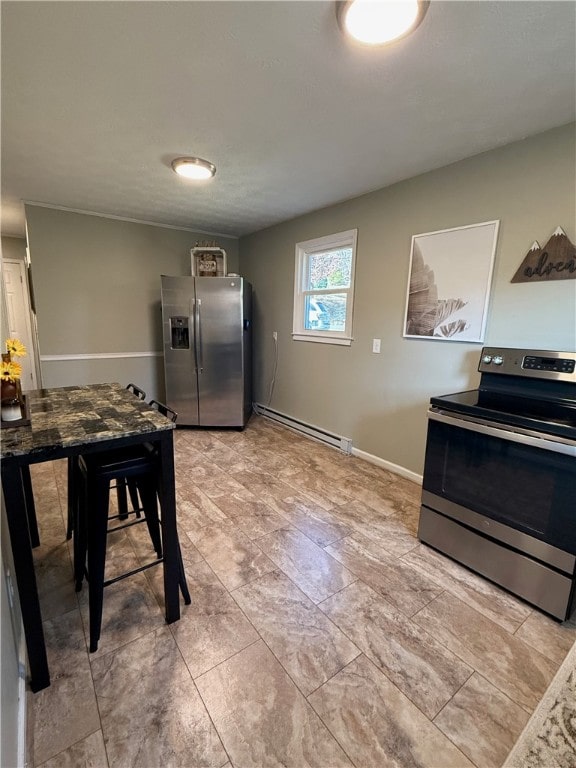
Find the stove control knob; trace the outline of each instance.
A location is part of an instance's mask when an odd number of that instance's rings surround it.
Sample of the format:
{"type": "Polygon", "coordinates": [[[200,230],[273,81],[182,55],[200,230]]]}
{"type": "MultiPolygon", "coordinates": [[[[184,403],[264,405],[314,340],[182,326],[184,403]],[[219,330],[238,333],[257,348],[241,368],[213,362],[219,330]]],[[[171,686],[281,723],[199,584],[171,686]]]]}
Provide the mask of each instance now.
{"type": "Polygon", "coordinates": [[[503,361],[503,357],[499,355],[497,355],[493,357],[493,363],[496,365],[502,365],[503,361]]]}
{"type": "Polygon", "coordinates": [[[484,364],[488,364],[492,362],[492,356],[490,355],[485,355],[482,357],[482,361],[484,364]]]}

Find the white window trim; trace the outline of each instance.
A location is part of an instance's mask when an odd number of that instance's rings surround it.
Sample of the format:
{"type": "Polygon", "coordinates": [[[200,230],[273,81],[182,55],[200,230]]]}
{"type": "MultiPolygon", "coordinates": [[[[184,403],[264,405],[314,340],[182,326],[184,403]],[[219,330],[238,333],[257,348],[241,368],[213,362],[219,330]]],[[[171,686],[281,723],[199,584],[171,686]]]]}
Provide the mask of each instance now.
{"type": "Polygon", "coordinates": [[[295,250],[295,272],[294,295],[293,326],[292,338],[296,341],[308,341],[350,346],[353,340],[352,330],[357,234],[358,230],[354,229],[297,243],[295,250]],[[309,292],[319,296],[323,293],[332,294],[338,291],[334,289],[317,289],[310,291],[306,286],[306,258],[309,254],[348,247],[352,247],[352,259],[350,281],[350,286],[339,291],[348,293],[345,331],[340,332],[336,331],[327,331],[307,330],[304,326],[304,303],[305,297],[309,292]]]}

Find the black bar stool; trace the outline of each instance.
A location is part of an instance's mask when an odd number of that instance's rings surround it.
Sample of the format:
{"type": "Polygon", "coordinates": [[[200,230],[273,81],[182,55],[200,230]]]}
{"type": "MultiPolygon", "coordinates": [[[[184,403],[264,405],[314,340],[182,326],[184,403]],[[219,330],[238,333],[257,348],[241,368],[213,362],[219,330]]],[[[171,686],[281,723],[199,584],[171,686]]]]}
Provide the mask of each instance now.
{"type": "Polygon", "coordinates": [[[129,383],[125,388],[130,391],[141,400],[145,400],[147,394],[142,389],[133,383],[129,383]]]}
{"type": "MultiPolygon", "coordinates": [[[[97,650],[101,629],[104,587],[163,562],[161,524],[158,515],[158,462],[155,448],[151,443],[110,452],[90,454],[78,458],[76,478],[78,484],[77,493],[74,546],[74,572],[76,591],[81,591],[84,574],[88,577],[90,620],[90,653],[97,650]],[[146,521],[152,543],[157,555],[156,559],[113,579],[104,580],[107,533],[146,521]],[[145,513],[143,517],[109,528],[109,521],[123,518],[123,514],[109,516],[110,487],[113,481],[132,486],[136,499],[141,499],[142,506],[137,505],[137,510],[145,513]]],[[[178,542],[179,574],[179,585],[186,605],[191,603],[178,542]]],[[[171,412],[174,422],[177,414],[158,402],[159,412],[171,412]]]]}
{"type": "MultiPolygon", "coordinates": [[[[69,457],[68,462],[67,475],[68,497],[67,522],[67,532],[66,537],[68,541],[72,538],[74,527],[76,498],[77,490],[77,479],[79,470],[78,465],[78,457],[69,457]]],[[[126,490],[126,483],[120,479],[116,484],[117,498],[118,506],[120,513],[120,519],[128,519],[128,508],[126,490]]],[[[129,383],[125,388],[133,393],[139,400],[145,400],[146,396],[145,391],[134,383],[129,383]]],[[[131,491],[131,499],[134,510],[138,507],[137,496],[133,497],[131,491]]],[[[137,516],[140,517],[140,512],[136,511],[137,516]]]]}
{"type": "MultiPolygon", "coordinates": [[[[126,486],[130,496],[132,507],[132,511],[139,517],[143,509],[139,501],[137,485],[134,478],[128,477],[126,480],[126,486]]],[[[177,420],[177,412],[166,405],[154,399],[150,399],[149,405],[169,419],[175,424],[177,420]]],[[[145,443],[145,447],[150,451],[155,452],[154,446],[145,443]]],[[[126,500],[126,508],[121,508],[119,499],[119,508],[123,514],[128,512],[126,500]]]]}
{"type": "MultiPolygon", "coordinates": [[[[128,506],[126,488],[131,495],[130,496],[133,509],[137,517],[140,517],[141,510],[138,504],[138,497],[135,485],[119,480],[116,484],[117,500],[120,513],[120,519],[127,519],[129,513],[128,506]]],[[[147,398],[145,391],[133,383],[129,383],[126,388],[130,391],[139,399],[143,401],[147,398]]]]}

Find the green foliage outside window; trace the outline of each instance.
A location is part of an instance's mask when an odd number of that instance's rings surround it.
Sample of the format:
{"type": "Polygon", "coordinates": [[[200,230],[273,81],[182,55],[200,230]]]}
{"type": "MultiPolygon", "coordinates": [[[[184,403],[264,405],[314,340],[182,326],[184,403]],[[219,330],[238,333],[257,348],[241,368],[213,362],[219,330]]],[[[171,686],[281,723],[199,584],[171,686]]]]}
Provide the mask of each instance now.
{"type": "Polygon", "coordinates": [[[309,258],[309,289],[319,289],[335,287],[347,287],[350,285],[352,256],[352,249],[346,248],[347,249],[316,254],[311,254],[309,258]]]}

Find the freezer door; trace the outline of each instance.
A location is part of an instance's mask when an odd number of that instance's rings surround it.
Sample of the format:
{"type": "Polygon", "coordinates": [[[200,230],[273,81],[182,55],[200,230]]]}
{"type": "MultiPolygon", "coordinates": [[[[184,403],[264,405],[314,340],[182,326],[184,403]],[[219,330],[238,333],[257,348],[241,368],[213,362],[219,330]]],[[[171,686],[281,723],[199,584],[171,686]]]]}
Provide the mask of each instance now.
{"type": "Polygon", "coordinates": [[[243,278],[207,278],[196,278],[197,334],[197,356],[199,403],[199,425],[204,426],[244,426],[244,401],[245,395],[244,372],[244,341],[243,278]]]}
{"type": "Polygon", "coordinates": [[[195,341],[195,329],[197,325],[194,277],[176,277],[162,276],[162,307],[164,362],[166,394],[166,404],[178,413],[177,425],[199,425],[198,406],[198,394],[195,341]]]}

